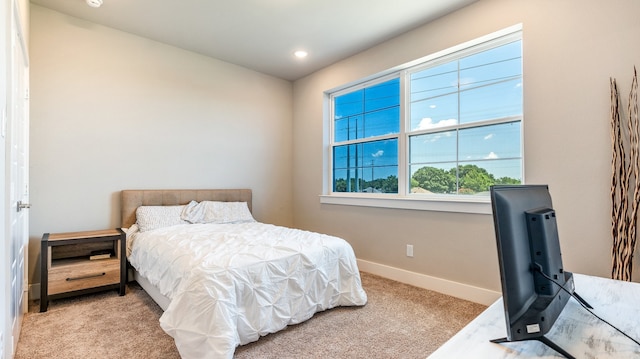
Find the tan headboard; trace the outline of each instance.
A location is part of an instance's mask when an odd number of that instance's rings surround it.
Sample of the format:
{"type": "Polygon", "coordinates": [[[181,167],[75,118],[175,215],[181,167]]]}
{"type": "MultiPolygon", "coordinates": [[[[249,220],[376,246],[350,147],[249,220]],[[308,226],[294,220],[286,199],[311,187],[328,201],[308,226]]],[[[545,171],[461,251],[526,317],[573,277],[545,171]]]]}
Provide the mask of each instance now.
{"type": "Polygon", "coordinates": [[[125,190],[121,191],[121,209],[122,227],[127,228],[136,222],[136,209],[140,206],[183,205],[188,203],[193,200],[198,201],[205,201],[246,202],[251,212],[252,208],[252,191],[249,189],[202,189],[200,190],[125,190]]]}

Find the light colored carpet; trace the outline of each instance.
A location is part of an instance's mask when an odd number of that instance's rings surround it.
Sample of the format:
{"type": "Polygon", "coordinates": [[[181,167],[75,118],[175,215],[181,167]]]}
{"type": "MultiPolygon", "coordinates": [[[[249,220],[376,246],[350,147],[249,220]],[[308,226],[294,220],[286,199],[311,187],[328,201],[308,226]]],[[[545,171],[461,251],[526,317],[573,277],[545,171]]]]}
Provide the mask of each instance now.
{"type": "MultiPolygon", "coordinates": [[[[485,306],[396,282],[366,273],[362,273],[363,285],[369,298],[365,307],[342,307],[318,313],[309,321],[263,337],[256,342],[237,348],[235,358],[425,358],[482,311],[485,306]]],[[[120,297],[113,291],[51,301],[48,312],[39,313],[37,303],[32,303],[25,317],[15,359],[58,358],[146,358],[180,358],[172,338],[164,333],[157,322],[163,312],[136,283],[129,283],[126,296],[120,297]]]]}

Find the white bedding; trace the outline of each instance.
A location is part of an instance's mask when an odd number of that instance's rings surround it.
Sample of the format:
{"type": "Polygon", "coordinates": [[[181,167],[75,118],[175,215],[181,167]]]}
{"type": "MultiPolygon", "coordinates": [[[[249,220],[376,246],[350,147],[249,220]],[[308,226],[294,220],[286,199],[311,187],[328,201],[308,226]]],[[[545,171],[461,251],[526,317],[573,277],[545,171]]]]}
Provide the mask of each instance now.
{"type": "Polygon", "coordinates": [[[129,261],[134,268],[172,301],[160,319],[161,327],[174,338],[182,358],[231,358],[237,346],[257,340],[261,336],[281,330],[288,325],[302,322],[312,317],[314,313],[338,306],[364,305],[367,301],[351,246],[343,239],[321,234],[254,222],[237,224],[191,224],[174,226],[130,234],[131,250],[129,261]]]}

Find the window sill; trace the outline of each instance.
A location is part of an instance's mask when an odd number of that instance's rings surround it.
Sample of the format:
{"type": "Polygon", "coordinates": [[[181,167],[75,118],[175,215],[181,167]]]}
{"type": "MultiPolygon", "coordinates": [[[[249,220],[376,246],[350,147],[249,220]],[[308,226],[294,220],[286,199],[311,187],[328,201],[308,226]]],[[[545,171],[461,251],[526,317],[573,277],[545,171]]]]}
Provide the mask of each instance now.
{"type": "Polygon", "coordinates": [[[417,196],[382,195],[376,196],[368,195],[346,194],[334,194],[330,195],[320,195],[320,203],[334,205],[360,206],[384,208],[447,212],[481,214],[492,214],[490,199],[489,197],[462,196],[453,198],[446,196],[428,198],[417,196]]]}

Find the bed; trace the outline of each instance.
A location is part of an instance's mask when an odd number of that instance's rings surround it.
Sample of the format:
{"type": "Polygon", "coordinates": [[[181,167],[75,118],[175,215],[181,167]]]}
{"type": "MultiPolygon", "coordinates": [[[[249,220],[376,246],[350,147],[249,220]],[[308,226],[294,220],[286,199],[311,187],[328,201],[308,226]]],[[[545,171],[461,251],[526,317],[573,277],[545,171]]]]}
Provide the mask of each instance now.
{"type": "Polygon", "coordinates": [[[122,226],[127,232],[127,254],[134,278],[164,311],[159,321],[163,330],[173,337],[182,358],[232,358],[237,346],[258,340],[262,336],[308,320],[317,312],[340,306],[361,306],[366,304],[367,298],[362,286],[353,250],[347,242],[337,237],[257,222],[252,216],[251,189],[213,189],[209,190],[125,190],[121,192],[122,226]]]}

